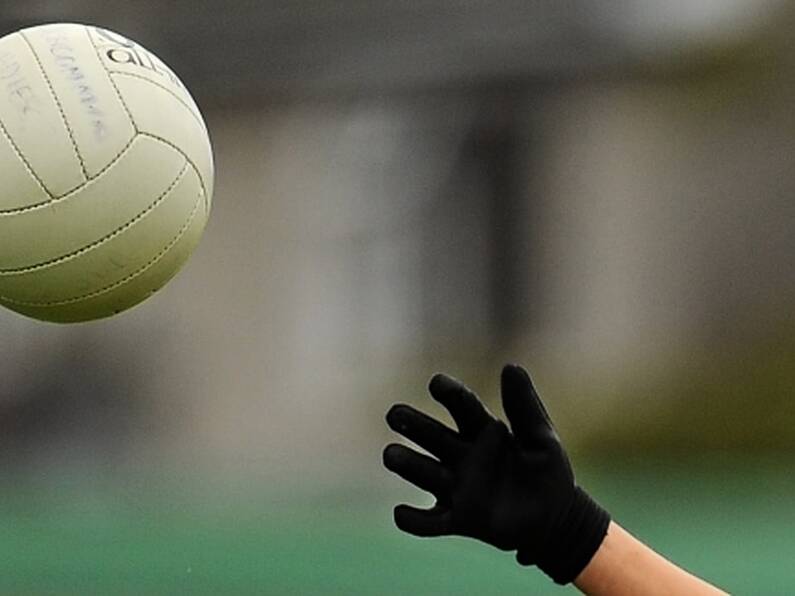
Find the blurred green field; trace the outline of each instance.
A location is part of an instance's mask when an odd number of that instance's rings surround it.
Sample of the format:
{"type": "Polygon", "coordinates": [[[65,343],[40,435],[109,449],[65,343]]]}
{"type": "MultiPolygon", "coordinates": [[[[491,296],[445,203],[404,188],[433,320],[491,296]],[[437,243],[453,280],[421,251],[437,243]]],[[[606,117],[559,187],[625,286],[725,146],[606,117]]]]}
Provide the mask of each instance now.
{"type": "MultiPolygon", "coordinates": [[[[391,501],[413,494],[383,477],[368,485],[318,491],[231,486],[203,490],[191,482],[143,481],[123,486],[100,482],[4,482],[0,502],[0,593],[24,595],[157,594],[376,595],[426,595],[553,594],[576,593],[572,588],[557,588],[534,569],[521,569],[508,556],[464,539],[417,540],[399,533],[391,527],[391,501]]],[[[626,527],[679,563],[737,594],[791,594],[795,589],[795,567],[790,563],[795,549],[795,476],[793,467],[774,460],[736,462],[728,456],[721,462],[605,462],[582,465],[581,479],[626,527]]]]}

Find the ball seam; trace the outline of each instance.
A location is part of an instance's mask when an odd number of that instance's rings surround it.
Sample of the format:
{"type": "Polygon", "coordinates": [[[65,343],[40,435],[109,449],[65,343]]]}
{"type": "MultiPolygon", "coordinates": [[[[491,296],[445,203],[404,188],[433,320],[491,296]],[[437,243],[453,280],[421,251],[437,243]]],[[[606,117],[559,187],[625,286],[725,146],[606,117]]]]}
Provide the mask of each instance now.
{"type": "Polygon", "coordinates": [[[177,233],[157,255],[141,267],[124,278],[100,289],[83,295],[58,301],[42,302],[20,301],[0,295],[0,302],[16,306],[46,308],[70,305],[94,298],[110,292],[131,282],[151,268],[159,261],[180,241],[191,225],[198,211],[199,206],[203,197],[199,197],[196,201],[191,212],[186,221],[177,233]]]}
{"type": "Polygon", "coordinates": [[[201,118],[188,103],[167,87],[153,80],[138,74],[115,70],[112,70],[105,68],[112,80],[114,76],[121,76],[139,79],[147,83],[157,87],[168,93],[188,110],[192,116],[202,128],[206,130],[206,125],[201,118]]]}
{"type": "Polygon", "coordinates": [[[103,69],[106,73],[108,79],[127,116],[136,134],[140,132],[133,116],[125,100],[112,76],[110,71],[104,61],[98,47],[95,42],[90,32],[90,28],[84,25],[84,31],[85,31],[90,43],[94,50],[98,60],[103,69]]]}
{"type": "Polygon", "coordinates": [[[97,182],[101,177],[121,160],[131,148],[138,135],[134,135],[116,156],[93,177],[80,184],[80,185],[59,196],[55,196],[48,192],[50,199],[38,203],[10,209],[0,210],[0,217],[14,216],[41,209],[51,205],[57,203],[67,200],[78,194],[91,184],[97,182]]]}
{"type": "MultiPolygon", "coordinates": [[[[1,118],[0,121],[0,131],[9,143],[10,146],[32,178],[51,200],[54,196],[45,185],[44,183],[32,167],[27,158],[18,146],[8,131],[1,118]]],[[[4,212],[0,210],[0,215],[4,212]]]]}
{"type": "Polygon", "coordinates": [[[201,186],[204,199],[204,204],[205,212],[209,214],[208,196],[207,189],[200,170],[190,156],[184,151],[172,142],[164,138],[149,132],[142,131],[138,134],[141,136],[147,137],[160,142],[170,147],[181,155],[192,167],[197,175],[201,186]]]}
{"type": "Polygon", "coordinates": [[[0,277],[9,277],[21,275],[49,268],[67,262],[92,251],[115,238],[151,214],[172,192],[184,178],[189,168],[187,161],[182,167],[177,176],[159,196],[142,211],[137,214],[123,225],[115,229],[101,238],[72,252],[47,261],[23,267],[16,268],[0,269],[0,277]]]}
{"type": "Polygon", "coordinates": [[[24,33],[23,31],[19,33],[29,48],[39,68],[43,78],[58,109],[63,123],[72,145],[75,154],[79,162],[82,174],[85,180],[89,178],[85,162],[80,152],[72,130],[66,117],[63,107],[60,102],[49,77],[40,59],[33,46],[24,33]]]}

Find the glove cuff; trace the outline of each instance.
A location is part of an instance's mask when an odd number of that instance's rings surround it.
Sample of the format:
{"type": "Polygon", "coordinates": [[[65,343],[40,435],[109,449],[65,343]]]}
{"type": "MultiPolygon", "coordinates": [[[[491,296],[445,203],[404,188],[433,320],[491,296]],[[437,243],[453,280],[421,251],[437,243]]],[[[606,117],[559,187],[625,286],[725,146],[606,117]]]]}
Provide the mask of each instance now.
{"type": "Polygon", "coordinates": [[[567,515],[563,516],[563,521],[555,530],[548,543],[538,558],[537,566],[558,584],[564,585],[574,580],[588,564],[602,543],[607,532],[611,519],[609,514],[603,509],[580,487],[575,487],[572,501],[567,515]]]}

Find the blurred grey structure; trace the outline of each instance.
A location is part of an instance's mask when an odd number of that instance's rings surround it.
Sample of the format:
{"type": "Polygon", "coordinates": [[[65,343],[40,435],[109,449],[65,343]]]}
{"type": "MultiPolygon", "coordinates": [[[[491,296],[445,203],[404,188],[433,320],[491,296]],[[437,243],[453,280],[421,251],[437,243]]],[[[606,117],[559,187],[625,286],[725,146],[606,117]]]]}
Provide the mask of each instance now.
{"type": "Polygon", "coordinates": [[[118,350],[131,358],[124,399],[149,403],[128,446],[131,460],[157,465],[164,460],[209,467],[223,462],[225,471],[289,472],[296,456],[325,473],[377,465],[381,413],[389,400],[419,397],[426,377],[438,367],[475,380],[478,387],[493,394],[497,368],[504,359],[523,360],[537,369],[543,390],[567,397],[582,414],[581,436],[600,432],[601,414],[619,406],[609,390],[629,375],[653,381],[666,367],[790,324],[795,303],[795,230],[792,195],[795,188],[794,51],[785,43],[792,12],[776,2],[615,2],[498,2],[200,3],[30,2],[0,5],[0,33],[42,21],[65,20],[100,24],[142,42],[174,67],[204,106],[218,156],[215,210],[204,242],[183,273],[163,293],[129,314],[81,328],[51,328],[2,312],[0,326],[6,358],[0,361],[0,376],[23,396],[54,348],[82,333],[98,355],[118,350]],[[593,380],[601,383],[591,396],[580,390],[593,380]]]}
{"type": "Polygon", "coordinates": [[[223,2],[178,0],[165,3],[151,1],[125,2],[90,0],[55,1],[35,0],[4,4],[0,9],[0,33],[44,21],[76,21],[113,27],[169,58],[169,62],[200,94],[248,103],[320,93],[361,95],[382,91],[415,91],[422,88],[482,87],[512,81],[523,84],[535,79],[571,77],[639,66],[639,62],[681,58],[683,51],[745,41],[770,22],[772,10],[784,4],[778,0],[679,1],[662,3],[651,0],[612,0],[595,5],[585,0],[564,3],[548,0],[534,2],[479,0],[472,2],[458,0],[385,2],[360,0],[338,3],[302,1],[292,2],[223,2]]]}

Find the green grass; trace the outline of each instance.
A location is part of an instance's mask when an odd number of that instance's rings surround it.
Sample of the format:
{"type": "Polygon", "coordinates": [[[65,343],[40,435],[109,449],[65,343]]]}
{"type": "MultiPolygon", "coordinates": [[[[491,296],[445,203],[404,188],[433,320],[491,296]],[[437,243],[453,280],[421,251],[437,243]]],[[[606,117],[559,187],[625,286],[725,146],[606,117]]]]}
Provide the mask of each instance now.
{"type": "MultiPolygon", "coordinates": [[[[202,492],[189,485],[149,482],[135,487],[74,482],[68,485],[6,484],[0,495],[0,593],[24,595],[158,594],[373,595],[483,595],[576,593],[572,588],[557,588],[536,570],[517,567],[511,556],[464,539],[418,540],[397,532],[390,522],[391,501],[409,495],[397,482],[324,491],[275,491],[233,488],[202,492]],[[395,497],[385,494],[395,487],[395,497]]],[[[795,589],[795,566],[790,565],[795,546],[794,469],[776,462],[676,462],[648,461],[584,465],[583,481],[621,523],[674,560],[737,594],[791,594],[795,589]]]]}

